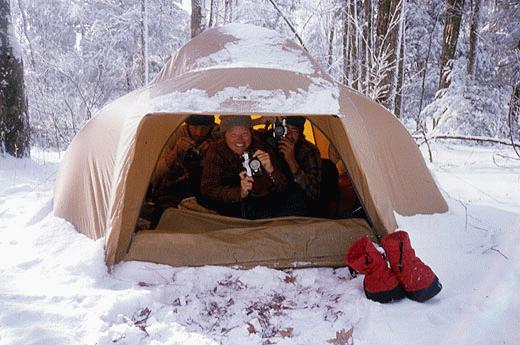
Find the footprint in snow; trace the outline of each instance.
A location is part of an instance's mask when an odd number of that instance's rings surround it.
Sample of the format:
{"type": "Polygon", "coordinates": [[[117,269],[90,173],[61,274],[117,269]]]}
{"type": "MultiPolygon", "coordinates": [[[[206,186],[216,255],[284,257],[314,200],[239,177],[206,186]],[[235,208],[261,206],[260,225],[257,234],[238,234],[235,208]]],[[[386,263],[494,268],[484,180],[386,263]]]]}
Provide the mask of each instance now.
{"type": "Polygon", "coordinates": [[[31,260],[20,263],[17,265],[20,269],[25,270],[26,270],[40,263],[42,261],[39,259],[35,259],[31,260]]]}
{"type": "Polygon", "coordinates": [[[17,185],[5,188],[3,191],[3,193],[4,195],[17,193],[24,192],[29,192],[33,191],[33,187],[31,185],[25,184],[19,184],[21,185],[17,185]]]}

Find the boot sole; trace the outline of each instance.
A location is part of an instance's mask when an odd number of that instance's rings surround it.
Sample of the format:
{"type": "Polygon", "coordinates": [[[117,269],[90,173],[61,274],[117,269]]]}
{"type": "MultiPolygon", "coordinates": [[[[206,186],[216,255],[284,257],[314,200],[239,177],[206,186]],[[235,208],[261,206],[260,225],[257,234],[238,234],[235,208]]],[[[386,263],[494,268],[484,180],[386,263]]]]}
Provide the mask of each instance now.
{"type": "Polygon", "coordinates": [[[393,289],[388,291],[376,292],[368,292],[365,288],[365,294],[368,299],[381,303],[388,303],[401,300],[402,299],[406,296],[405,291],[398,285],[397,287],[393,289]]]}
{"type": "Polygon", "coordinates": [[[411,292],[409,291],[406,292],[406,297],[407,297],[412,300],[419,302],[424,302],[432,298],[439,293],[442,289],[442,285],[439,280],[437,276],[435,276],[435,278],[433,282],[427,287],[423,289],[416,291],[411,292]]]}

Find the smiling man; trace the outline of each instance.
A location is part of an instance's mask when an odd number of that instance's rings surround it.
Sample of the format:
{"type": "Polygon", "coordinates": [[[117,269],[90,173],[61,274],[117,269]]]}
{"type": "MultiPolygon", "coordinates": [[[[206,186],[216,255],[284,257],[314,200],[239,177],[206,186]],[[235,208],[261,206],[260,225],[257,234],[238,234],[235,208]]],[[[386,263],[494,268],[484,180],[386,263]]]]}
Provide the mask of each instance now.
{"type": "Polygon", "coordinates": [[[220,126],[220,130],[224,137],[210,145],[203,161],[203,170],[201,182],[201,203],[223,215],[242,218],[253,219],[268,218],[273,216],[275,211],[273,207],[275,194],[283,191],[287,183],[287,179],[280,169],[271,148],[262,141],[252,130],[252,122],[249,116],[223,116],[220,126]],[[252,177],[251,168],[247,171],[251,174],[246,174],[247,159],[244,165],[244,156],[246,152],[256,176],[252,177]],[[257,169],[252,165],[255,159],[260,163],[257,169]]]}

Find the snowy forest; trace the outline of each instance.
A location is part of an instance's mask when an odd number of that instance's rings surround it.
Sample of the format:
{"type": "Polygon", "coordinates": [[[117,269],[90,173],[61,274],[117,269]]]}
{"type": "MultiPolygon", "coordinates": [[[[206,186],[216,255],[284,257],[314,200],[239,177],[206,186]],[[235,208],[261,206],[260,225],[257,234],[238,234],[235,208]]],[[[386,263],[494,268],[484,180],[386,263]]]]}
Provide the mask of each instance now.
{"type": "MultiPolygon", "coordinates": [[[[520,0],[0,0],[0,345],[274,345],[431,345],[520,344],[520,83],[520,0]],[[305,121],[317,130],[313,138],[323,165],[311,165],[322,189],[325,163],[338,155],[341,159],[329,175],[331,204],[318,200],[308,205],[330,207],[335,218],[291,217],[250,220],[231,218],[204,208],[151,208],[159,223],[153,226],[145,219],[151,187],[174,129],[185,129],[191,138],[189,118],[210,119],[212,114],[223,115],[201,139],[209,141],[214,127],[225,132],[246,125],[253,128],[251,115],[303,119],[296,134],[300,143],[305,141],[305,121]],[[372,268],[351,269],[348,256],[353,242],[364,244],[357,262],[372,268]],[[406,294],[384,304],[373,297],[402,289],[406,294]],[[398,245],[386,242],[397,234],[407,236],[398,245]],[[226,118],[248,121],[225,127],[226,118]],[[416,296],[435,287],[428,300],[416,296]],[[410,272],[416,279],[401,279],[410,272]]],[[[289,180],[294,187],[304,172],[286,157],[289,180]]],[[[270,161],[263,177],[274,186],[276,170],[270,161]]],[[[253,190],[250,180],[243,196],[241,180],[236,206],[253,190]]],[[[214,172],[226,164],[218,162],[201,171],[214,172]]],[[[286,156],[288,145],[281,142],[278,152],[286,156]]],[[[246,180],[253,179],[242,172],[233,174],[246,180]]],[[[162,166],[176,173],[165,158],[162,166]]],[[[235,147],[249,148],[239,140],[235,147]]],[[[236,166],[248,168],[241,159],[236,166]]]]}
{"type": "Polygon", "coordinates": [[[81,127],[106,103],[149,83],[175,52],[192,37],[209,28],[233,22],[248,23],[276,30],[301,45],[338,81],[376,100],[394,113],[418,140],[439,139],[461,139],[481,142],[492,141],[514,146],[520,135],[520,3],[515,0],[244,0],[149,0],[122,1],[118,0],[54,0],[50,1],[2,0],[0,4],[0,37],[2,42],[0,54],[0,133],[1,151],[19,157],[28,155],[30,145],[62,152],[81,127]]]}

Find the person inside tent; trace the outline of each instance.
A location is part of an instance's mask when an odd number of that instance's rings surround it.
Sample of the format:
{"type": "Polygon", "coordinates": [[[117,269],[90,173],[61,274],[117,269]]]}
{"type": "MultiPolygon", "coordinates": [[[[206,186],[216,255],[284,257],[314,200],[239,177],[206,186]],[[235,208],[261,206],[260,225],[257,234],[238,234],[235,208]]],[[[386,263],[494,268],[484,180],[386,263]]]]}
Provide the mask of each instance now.
{"type": "Polygon", "coordinates": [[[215,117],[211,115],[190,115],[180,127],[170,137],[158,160],[156,168],[152,176],[147,199],[153,204],[153,215],[146,218],[151,218],[153,228],[164,208],[176,207],[184,198],[200,195],[200,181],[202,173],[202,160],[210,144],[220,136],[218,127],[215,123],[215,117]]]}
{"type": "Polygon", "coordinates": [[[252,128],[252,119],[248,116],[223,116],[220,127],[224,137],[210,144],[206,155],[203,161],[203,170],[201,182],[201,204],[223,215],[241,218],[252,219],[270,218],[276,215],[275,203],[277,195],[283,191],[287,184],[287,180],[280,168],[273,151],[252,128]]]}
{"type": "Polygon", "coordinates": [[[280,216],[304,216],[315,215],[316,204],[320,197],[320,189],[322,177],[322,161],[320,153],[316,146],[306,139],[304,133],[304,126],[307,118],[301,116],[294,116],[276,120],[273,125],[272,131],[268,132],[269,143],[278,150],[283,162],[281,166],[289,181],[285,192],[280,200],[280,216]]]}

